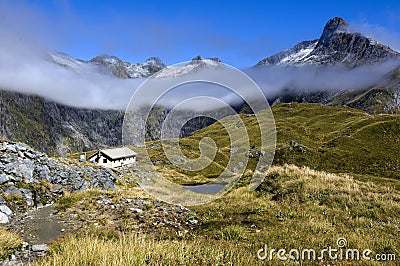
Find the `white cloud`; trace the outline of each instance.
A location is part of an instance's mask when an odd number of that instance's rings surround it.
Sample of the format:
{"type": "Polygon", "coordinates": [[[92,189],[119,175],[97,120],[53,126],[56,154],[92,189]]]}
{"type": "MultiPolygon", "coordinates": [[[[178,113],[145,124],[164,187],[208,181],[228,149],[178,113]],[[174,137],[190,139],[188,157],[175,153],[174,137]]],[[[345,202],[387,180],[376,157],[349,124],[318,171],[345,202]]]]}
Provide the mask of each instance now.
{"type": "MultiPolygon", "coordinates": [[[[50,26],[48,30],[40,29],[48,26],[35,12],[22,6],[7,5],[2,2],[0,8],[0,88],[30,94],[38,95],[63,104],[83,108],[115,109],[124,110],[136,88],[142,83],[143,79],[134,79],[124,80],[94,72],[76,73],[57,65],[49,60],[47,52],[49,42],[54,41],[52,35],[57,29],[50,26]]],[[[365,66],[350,70],[333,67],[305,67],[295,68],[261,67],[245,70],[249,75],[255,79],[268,97],[275,97],[285,88],[314,90],[323,89],[344,89],[348,90],[365,87],[375,83],[398,64],[398,62],[387,62],[373,66],[365,66]]],[[[238,102],[238,97],[224,89],[214,85],[206,84],[188,85],[163,99],[164,104],[173,105],[189,97],[208,96],[223,99],[229,103],[238,102]]],[[[385,37],[392,40],[392,44],[396,45],[396,35],[386,34],[384,30],[367,24],[364,29],[372,29],[371,34],[381,32],[381,38],[385,37]]],[[[204,73],[203,77],[209,75],[220,75],[219,79],[224,78],[234,82],[234,77],[221,70],[204,73]]],[[[237,81],[236,90],[244,94],[247,88],[237,81]]],[[[202,102],[195,108],[211,108],[202,102]]],[[[147,103],[145,98],[142,103],[147,103]]],[[[163,86],[161,82],[158,86],[163,86]]]]}

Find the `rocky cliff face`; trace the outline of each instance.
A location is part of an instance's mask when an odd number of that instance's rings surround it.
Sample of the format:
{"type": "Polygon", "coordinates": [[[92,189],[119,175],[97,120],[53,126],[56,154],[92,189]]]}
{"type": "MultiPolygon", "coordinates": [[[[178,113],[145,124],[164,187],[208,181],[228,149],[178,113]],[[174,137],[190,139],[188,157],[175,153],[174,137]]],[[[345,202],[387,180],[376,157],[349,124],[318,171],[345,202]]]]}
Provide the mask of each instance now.
{"type": "MultiPolygon", "coordinates": [[[[124,111],[80,109],[66,106],[52,102],[37,96],[31,96],[13,92],[0,91],[0,135],[7,139],[26,143],[38,150],[54,156],[60,156],[71,153],[94,150],[112,146],[122,145],[122,127],[124,116],[124,111]]],[[[161,106],[156,106],[151,111],[145,124],[145,116],[135,116],[135,121],[131,123],[135,131],[146,130],[146,140],[155,140],[160,138],[163,121],[171,110],[161,106]]],[[[203,117],[188,122],[181,130],[181,137],[190,135],[194,131],[209,125],[216,121],[203,117]]],[[[185,122],[186,112],[182,111],[181,116],[178,111],[175,121],[177,125],[181,125],[180,116],[185,122]]]]}
{"type": "Polygon", "coordinates": [[[294,90],[287,89],[280,95],[274,99],[271,104],[274,104],[282,102],[301,102],[320,103],[326,105],[332,105],[347,106],[359,109],[371,114],[378,114],[382,113],[395,114],[400,114],[400,71],[399,68],[387,74],[383,80],[372,86],[349,91],[347,90],[328,90],[322,89],[320,91],[294,90]]]}
{"type": "Polygon", "coordinates": [[[65,106],[48,101],[40,97],[25,95],[19,93],[0,91],[0,135],[8,139],[27,143],[39,151],[45,152],[51,155],[63,155],[67,153],[97,149],[109,146],[121,145],[121,127],[123,119],[123,111],[112,111],[81,109],[65,106]]]}

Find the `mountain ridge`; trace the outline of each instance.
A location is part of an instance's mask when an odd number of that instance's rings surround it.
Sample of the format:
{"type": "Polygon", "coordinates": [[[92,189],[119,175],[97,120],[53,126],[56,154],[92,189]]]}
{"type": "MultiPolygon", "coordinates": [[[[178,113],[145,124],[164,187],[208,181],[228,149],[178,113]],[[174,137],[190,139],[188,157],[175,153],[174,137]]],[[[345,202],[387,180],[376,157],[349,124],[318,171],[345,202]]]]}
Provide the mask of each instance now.
{"type": "Polygon", "coordinates": [[[131,78],[144,78],[152,75],[166,67],[166,65],[157,57],[151,57],[142,63],[137,63],[123,62],[122,60],[115,56],[104,54],[99,55],[87,61],[73,58],[69,55],[61,52],[55,52],[49,54],[52,61],[58,65],[79,73],[80,72],[89,71],[97,71],[103,74],[106,74],[120,78],[126,79],[131,78]]]}

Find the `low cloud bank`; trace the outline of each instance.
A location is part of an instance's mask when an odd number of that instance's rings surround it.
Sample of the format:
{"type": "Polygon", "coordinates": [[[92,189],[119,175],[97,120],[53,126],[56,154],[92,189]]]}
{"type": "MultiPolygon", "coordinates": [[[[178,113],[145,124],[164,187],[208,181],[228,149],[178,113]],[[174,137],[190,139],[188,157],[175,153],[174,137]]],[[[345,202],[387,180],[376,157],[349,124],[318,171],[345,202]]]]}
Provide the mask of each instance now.
{"type": "MultiPolygon", "coordinates": [[[[120,79],[89,68],[72,71],[53,62],[47,51],[46,43],[52,42],[51,36],[56,29],[51,32],[30,27],[32,19],[36,21],[33,25],[40,26],[40,19],[35,13],[20,6],[11,11],[9,6],[0,4],[0,65],[0,89],[41,96],[52,101],[73,107],[86,108],[124,110],[127,106],[132,96],[145,79],[120,79]],[[19,15],[17,19],[14,18],[17,11],[19,15]]],[[[273,67],[263,66],[255,67],[244,70],[256,82],[268,99],[274,98],[287,89],[304,91],[331,90],[349,90],[368,87],[377,83],[389,72],[399,66],[399,61],[390,61],[382,63],[359,67],[351,70],[332,66],[273,67]]],[[[233,92],[228,88],[205,82],[200,82],[179,86],[159,99],[158,103],[172,107],[186,99],[201,96],[207,96],[219,99],[229,104],[239,103],[241,99],[240,94],[245,95],[246,100],[251,100],[252,95],[248,95],[248,87],[229,71],[218,68],[205,68],[189,75],[195,80],[201,77],[218,77],[229,81],[234,85],[233,92]]],[[[162,79],[155,83],[158,88],[151,88],[147,93],[149,97],[141,99],[143,104],[154,104],[154,93],[161,95],[168,87],[162,88],[165,84],[170,84],[171,79],[180,79],[171,77],[162,79]]],[[[189,108],[198,109],[207,109],[218,108],[212,100],[209,105],[204,99],[195,103],[189,108]]],[[[46,29],[46,23],[42,22],[42,29],[46,29]]]]}

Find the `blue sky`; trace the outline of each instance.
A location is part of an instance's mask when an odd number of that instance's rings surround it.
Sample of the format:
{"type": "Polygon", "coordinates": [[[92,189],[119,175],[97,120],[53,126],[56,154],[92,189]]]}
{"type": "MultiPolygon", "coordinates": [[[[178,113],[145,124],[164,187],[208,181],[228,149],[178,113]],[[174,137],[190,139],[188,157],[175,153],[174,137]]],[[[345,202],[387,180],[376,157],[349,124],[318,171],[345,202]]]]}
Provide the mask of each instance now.
{"type": "Polygon", "coordinates": [[[77,58],[88,59],[103,53],[115,55],[126,61],[141,62],[152,56],[160,57],[167,65],[189,60],[198,54],[207,57],[218,57],[227,63],[239,67],[247,67],[255,64],[260,60],[274,53],[291,47],[299,41],[318,38],[327,20],[335,16],[341,16],[357,29],[396,49],[400,48],[400,1],[373,1],[369,0],[353,1],[231,1],[86,1],[49,0],[33,1],[14,1],[0,0],[2,11],[0,15],[0,25],[5,12],[19,14],[12,17],[18,21],[17,30],[27,31],[33,36],[38,35],[49,49],[63,51],[77,58]]]}

